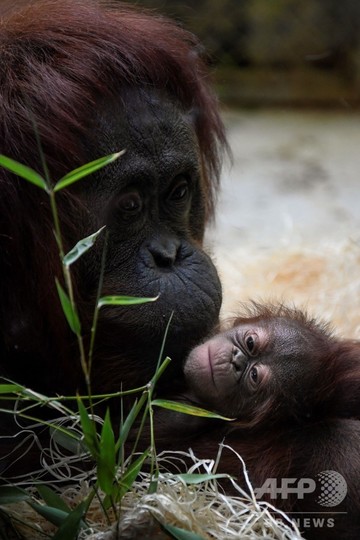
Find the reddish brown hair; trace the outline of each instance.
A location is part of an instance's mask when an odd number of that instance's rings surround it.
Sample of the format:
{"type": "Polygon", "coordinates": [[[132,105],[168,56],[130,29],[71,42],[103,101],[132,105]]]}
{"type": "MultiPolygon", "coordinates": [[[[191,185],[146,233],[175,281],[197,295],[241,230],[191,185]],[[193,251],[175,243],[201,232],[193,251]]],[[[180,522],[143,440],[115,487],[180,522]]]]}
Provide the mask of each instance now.
{"type": "Polygon", "coordinates": [[[22,2],[3,9],[3,16],[0,25],[0,49],[2,58],[0,69],[0,138],[3,152],[38,169],[39,155],[34,134],[34,124],[40,135],[49,168],[54,175],[61,175],[81,163],[82,159],[79,143],[88,119],[92,117],[100,96],[120,97],[123,86],[150,86],[165,91],[180,103],[185,110],[192,110],[204,168],[204,179],[208,196],[208,215],[212,214],[215,191],[219,176],[222,150],[226,144],[222,122],[219,116],[216,98],[209,88],[207,70],[199,54],[200,45],[194,36],[168,19],[143,12],[118,2],[114,3],[85,0],[38,0],[34,2],[22,2]]]}

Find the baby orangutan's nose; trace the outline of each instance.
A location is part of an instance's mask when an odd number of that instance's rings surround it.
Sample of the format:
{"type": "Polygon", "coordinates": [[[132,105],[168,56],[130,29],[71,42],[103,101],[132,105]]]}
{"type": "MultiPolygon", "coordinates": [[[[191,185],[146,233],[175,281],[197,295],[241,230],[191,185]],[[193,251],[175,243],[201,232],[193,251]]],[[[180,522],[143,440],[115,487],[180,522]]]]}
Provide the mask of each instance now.
{"type": "Polygon", "coordinates": [[[241,376],[245,369],[247,364],[247,357],[240,348],[234,346],[232,353],[231,361],[230,361],[236,372],[241,376]]]}

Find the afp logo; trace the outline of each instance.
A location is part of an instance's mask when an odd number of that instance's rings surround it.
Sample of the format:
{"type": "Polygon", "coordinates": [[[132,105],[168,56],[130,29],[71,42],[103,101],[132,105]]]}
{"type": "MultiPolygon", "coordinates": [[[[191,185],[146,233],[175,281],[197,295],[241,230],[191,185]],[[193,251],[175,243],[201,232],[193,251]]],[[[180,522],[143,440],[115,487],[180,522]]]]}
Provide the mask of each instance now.
{"type": "Polygon", "coordinates": [[[347,484],[344,478],[340,473],[330,470],[326,470],[328,471],[323,471],[316,475],[320,489],[320,494],[316,500],[320,505],[327,507],[334,507],[338,505],[345,499],[347,492],[347,484]]]}
{"type": "Polygon", "coordinates": [[[345,498],[347,494],[347,484],[345,479],[340,473],[330,470],[319,472],[314,479],[310,478],[281,478],[283,479],[270,478],[266,479],[263,485],[259,488],[253,489],[257,499],[261,499],[264,495],[268,495],[272,499],[287,499],[289,495],[294,495],[299,499],[304,499],[306,494],[314,493],[316,489],[319,493],[316,499],[319,505],[326,507],[334,507],[340,504],[345,498]]]}

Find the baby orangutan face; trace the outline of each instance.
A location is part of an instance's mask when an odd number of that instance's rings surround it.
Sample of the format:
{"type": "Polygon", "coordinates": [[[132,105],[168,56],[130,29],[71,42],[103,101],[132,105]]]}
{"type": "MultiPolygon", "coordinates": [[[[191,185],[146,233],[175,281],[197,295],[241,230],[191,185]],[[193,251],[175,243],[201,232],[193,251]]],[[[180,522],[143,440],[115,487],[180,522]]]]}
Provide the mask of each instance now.
{"type": "Polygon", "coordinates": [[[298,414],[299,406],[305,414],[316,388],[316,378],[321,376],[322,360],[326,353],[329,338],[321,327],[314,327],[294,314],[286,313],[286,316],[269,315],[237,320],[233,328],[217,335],[193,349],[185,362],[184,371],[194,401],[221,414],[252,425],[267,416],[298,414]]]}

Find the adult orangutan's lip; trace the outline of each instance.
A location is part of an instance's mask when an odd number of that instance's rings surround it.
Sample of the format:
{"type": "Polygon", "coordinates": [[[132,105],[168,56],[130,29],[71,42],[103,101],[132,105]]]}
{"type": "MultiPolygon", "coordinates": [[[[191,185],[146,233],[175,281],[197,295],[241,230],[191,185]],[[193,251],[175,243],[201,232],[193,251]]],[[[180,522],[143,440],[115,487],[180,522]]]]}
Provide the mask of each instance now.
{"type": "Polygon", "coordinates": [[[214,376],[212,364],[211,359],[211,349],[209,344],[208,349],[208,360],[209,368],[211,376],[212,381],[215,388],[216,388],[216,384],[214,376]]]}

